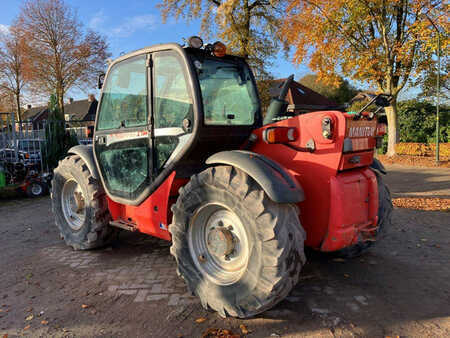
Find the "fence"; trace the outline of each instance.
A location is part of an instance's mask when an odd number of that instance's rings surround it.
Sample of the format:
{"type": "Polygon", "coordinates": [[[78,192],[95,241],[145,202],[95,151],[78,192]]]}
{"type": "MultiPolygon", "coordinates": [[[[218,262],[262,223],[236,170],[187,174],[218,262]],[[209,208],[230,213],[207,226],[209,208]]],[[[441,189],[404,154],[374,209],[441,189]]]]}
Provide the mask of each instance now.
{"type": "MultiPolygon", "coordinates": [[[[11,163],[21,163],[26,166],[32,168],[39,173],[46,173],[51,172],[58,160],[55,156],[65,155],[60,153],[64,146],[68,147],[75,144],[92,144],[92,132],[91,127],[83,126],[72,127],[63,121],[42,121],[38,123],[34,123],[27,121],[19,123],[12,118],[13,114],[4,114],[2,119],[0,119],[0,164],[11,163]],[[53,145],[58,148],[59,153],[52,152],[53,145]],[[63,145],[58,143],[64,143],[63,145]]],[[[81,121],[78,125],[82,124],[81,121]]]]}

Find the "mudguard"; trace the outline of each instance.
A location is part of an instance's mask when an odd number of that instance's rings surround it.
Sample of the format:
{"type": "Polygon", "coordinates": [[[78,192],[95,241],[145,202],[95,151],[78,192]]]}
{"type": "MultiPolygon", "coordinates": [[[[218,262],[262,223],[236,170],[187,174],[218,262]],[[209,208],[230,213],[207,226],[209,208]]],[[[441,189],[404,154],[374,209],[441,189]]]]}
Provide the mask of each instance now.
{"type": "Polygon", "coordinates": [[[295,178],[283,167],[279,164],[268,158],[262,155],[248,151],[235,150],[233,151],[222,151],[211,156],[206,160],[206,164],[210,165],[219,164],[224,164],[233,166],[245,172],[257,182],[274,202],[281,203],[297,203],[304,200],[304,192],[302,188],[295,178]]]}
{"type": "Polygon", "coordinates": [[[370,168],[374,169],[381,173],[385,175],[387,174],[387,172],[385,168],[381,162],[378,159],[374,158],[372,164],[371,163],[370,168]]]}
{"type": "Polygon", "coordinates": [[[95,163],[93,152],[93,146],[85,145],[78,145],[69,149],[68,154],[76,155],[80,156],[83,161],[84,161],[93,177],[97,180],[101,180],[95,163]]]}

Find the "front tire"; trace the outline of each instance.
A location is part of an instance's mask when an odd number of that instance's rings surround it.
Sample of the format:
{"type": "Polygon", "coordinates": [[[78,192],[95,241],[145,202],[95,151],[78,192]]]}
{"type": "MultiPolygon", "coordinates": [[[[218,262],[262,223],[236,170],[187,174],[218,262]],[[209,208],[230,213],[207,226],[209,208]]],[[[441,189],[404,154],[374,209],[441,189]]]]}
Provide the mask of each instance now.
{"type": "Polygon", "coordinates": [[[93,178],[87,166],[79,156],[75,155],[71,155],[60,161],[58,166],[54,171],[54,176],[52,182],[52,193],[51,195],[53,212],[55,217],[55,221],[61,236],[69,246],[76,250],[84,250],[91,249],[103,246],[110,242],[115,232],[115,230],[109,226],[110,215],[107,206],[104,190],[97,180],[93,178]]]}
{"type": "Polygon", "coordinates": [[[244,318],[258,314],[272,307],[286,297],[298,280],[300,271],[306,260],[303,248],[305,233],[300,224],[297,206],[290,204],[278,204],[272,201],[255,181],[242,171],[230,166],[211,167],[192,177],[189,183],[181,189],[177,202],[172,208],[173,220],[169,228],[172,235],[171,253],[177,261],[177,272],[186,282],[189,290],[200,298],[203,307],[215,310],[223,317],[227,315],[244,318]]]}

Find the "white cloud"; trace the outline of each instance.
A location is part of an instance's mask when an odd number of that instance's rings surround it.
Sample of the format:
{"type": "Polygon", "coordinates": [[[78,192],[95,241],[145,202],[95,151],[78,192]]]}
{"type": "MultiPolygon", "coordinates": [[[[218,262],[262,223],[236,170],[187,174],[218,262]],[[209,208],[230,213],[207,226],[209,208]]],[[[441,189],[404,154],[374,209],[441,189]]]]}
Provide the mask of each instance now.
{"type": "Polygon", "coordinates": [[[9,26],[2,24],[0,24],[0,35],[7,34],[9,33],[9,26]]]}
{"type": "Polygon", "coordinates": [[[103,31],[103,25],[105,22],[107,18],[105,14],[104,13],[103,9],[98,12],[90,19],[88,23],[88,27],[93,30],[98,30],[103,31]]]}
{"type": "Polygon", "coordinates": [[[151,14],[143,15],[131,17],[126,19],[119,25],[109,30],[108,35],[112,37],[128,37],[134,34],[136,31],[145,30],[149,31],[155,29],[158,23],[156,16],[151,14]]]}

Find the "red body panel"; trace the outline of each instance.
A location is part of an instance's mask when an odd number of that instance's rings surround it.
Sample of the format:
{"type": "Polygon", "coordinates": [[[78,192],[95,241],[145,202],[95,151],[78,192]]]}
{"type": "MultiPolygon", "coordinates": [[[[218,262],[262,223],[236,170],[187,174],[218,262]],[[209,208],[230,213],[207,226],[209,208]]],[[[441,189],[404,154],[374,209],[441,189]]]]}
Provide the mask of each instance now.
{"type": "Polygon", "coordinates": [[[112,217],[114,221],[121,221],[135,227],[138,231],[167,240],[171,239],[170,233],[168,231],[168,222],[169,212],[168,208],[169,204],[169,199],[176,172],[172,172],[170,176],[159,186],[157,190],[146,199],[143,203],[138,206],[133,206],[117,203],[108,198],[108,206],[112,217]]]}
{"type": "MultiPolygon", "coordinates": [[[[250,150],[264,155],[279,163],[297,179],[303,188],[305,195],[305,201],[299,203],[302,224],[307,233],[306,245],[322,251],[335,251],[346,247],[362,239],[371,239],[376,229],[378,205],[378,195],[376,177],[368,167],[373,162],[374,134],[373,128],[377,121],[353,120],[351,116],[337,111],[325,111],[301,115],[265,126],[252,133],[257,136],[257,140],[250,150]],[[265,129],[277,126],[297,128],[296,140],[285,144],[268,144],[263,141],[262,135],[265,129]],[[332,120],[332,136],[328,138],[323,136],[322,121],[326,117],[332,120]],[[343,154],[344,137],[351,138],[353,152],[343,154]],[[307,145],[314,141],[315,150],[311,152],[307,151],[307,145]]],[[[172,217],[169,206],[176,201],[179,188],[187,183],[187,179],[175,179],[174,171],[151,196],[139,206],[123,205],[108,199],[108,203],[113,219],[123,221],[140,231],[170,241],[170,234],[167,229],[172,217]]]]}
{"type": "MultiPolygon", "coordinates": [[[[301,115],[266,126],[253,132],[258,136],[258,141],[251,150],[269,157],[283,166],[295,176],[305,191],[305,201],[298,204],[301,210],[300,220],[307,234],[306,245],[324,251],[332,251],[344,248],[358,241],[362,232],[367,238],[371,233],[364,230],[375,228],[377,222],[378,196],[375,176],[367,167],[373,161],[373,149],[355,153],[342,154],[344,137],[348,136],[347,120],[352,118],[339,112],[329,111],[301,115]],[[296,141],[288,143],[291,147],[281,144],[268,144],[261,140],[263,129],[274,126],[298,127],[300,137],[296,141]],[[333,126],[333,134],[330,140],[322,136],[322,120],[326,117],[331,118],[333,126]],[[313,140],[316,148],[314,152],[300,151],[295,149],[306,149],[307,142],[313,140]],[[361,157],[359,163],[350,163],[349,159],[355,156],[361,157]],[[345,172],[339,172],[345,169],[353,169],[345,172]]],[[[371,146],[372,141],[368,141],[367,147],[371,146]]]]}

